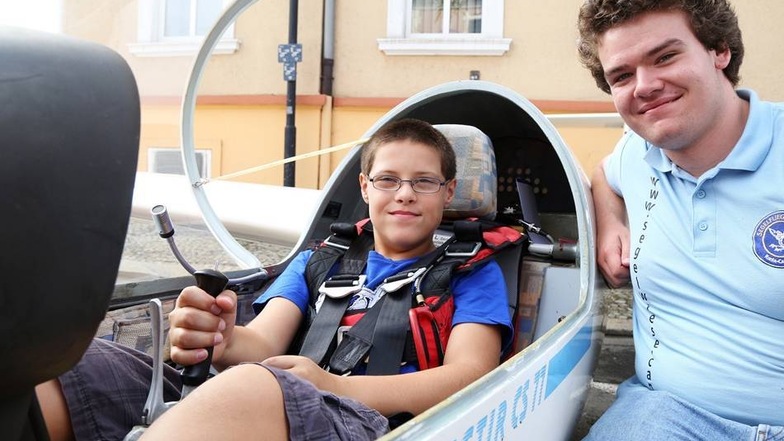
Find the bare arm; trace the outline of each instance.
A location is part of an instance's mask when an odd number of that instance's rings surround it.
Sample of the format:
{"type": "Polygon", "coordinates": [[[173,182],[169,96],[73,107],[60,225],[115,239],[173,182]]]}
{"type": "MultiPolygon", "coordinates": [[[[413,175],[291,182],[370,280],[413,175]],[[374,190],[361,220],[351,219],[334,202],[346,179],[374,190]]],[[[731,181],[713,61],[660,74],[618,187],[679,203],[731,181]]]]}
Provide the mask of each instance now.
{"type": "Polygon", "coordinates": [[[591,183],[592,187],[592,193],[597,225],[597,256],[599,267],[610,287],[621,287],[630,280],[629,265],[629,247],[630,235],[627,223],[627,215],[623,199],[612,190],[607,181],[604,171],[604,161],[596,169],[593,175],[591,183]]]}
{"type": "Polygon", "coordinates": [[[245,327],[238,327],[235,332],[235,336],[229,344],[220,365],[226,367],[247,361],[261,361],[272,356],[284,354],[293,340],[302,319],[302,313],[294,303],[284,298],[272,298],[260,313],[245,327]]]}
{"type": "Polygon", "coordinates": [[[297,375],[313,382],[318,388],[355,399],[387,416],[403,412],[418,414],[426,410],[498,366],[500,355],[501,338],[499,327],[470,323],[455,325],[450,336],[443,366],[409,374],[378,376],[351,376],[343,377],[328,373],[320,369],[308,359],[293,356],[275,357],[264,362],[266,364],[290,370],[297,375]]]}

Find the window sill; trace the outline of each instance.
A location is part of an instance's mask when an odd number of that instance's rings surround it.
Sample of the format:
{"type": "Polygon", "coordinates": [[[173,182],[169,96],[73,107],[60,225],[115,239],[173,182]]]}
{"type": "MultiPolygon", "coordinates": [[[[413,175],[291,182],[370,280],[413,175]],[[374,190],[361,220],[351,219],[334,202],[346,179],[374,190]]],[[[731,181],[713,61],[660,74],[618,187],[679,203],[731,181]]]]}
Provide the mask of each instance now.
{"type": "MultiPolygon", "coordinates": [[[[181,42],[164,42],[142,43],[134,43],[127,45],[131,54],[140,57],[161,57],[184,56],[190,56],[195,54],[201,49],[202,41],[181,42]]],[[[233,54],[239,49],[240,43],[238,39],[220,40],[213,50],[212,54],[233,54]]]]}
{"type": "Polygon", "coordinates": [[[447,55],[470,56],[502,56],[510,49],[511,39],[502,38],[482,39],[424,39],[402,38],[377,39],[379,49],[387,55],[396,56],[447,55]]]}

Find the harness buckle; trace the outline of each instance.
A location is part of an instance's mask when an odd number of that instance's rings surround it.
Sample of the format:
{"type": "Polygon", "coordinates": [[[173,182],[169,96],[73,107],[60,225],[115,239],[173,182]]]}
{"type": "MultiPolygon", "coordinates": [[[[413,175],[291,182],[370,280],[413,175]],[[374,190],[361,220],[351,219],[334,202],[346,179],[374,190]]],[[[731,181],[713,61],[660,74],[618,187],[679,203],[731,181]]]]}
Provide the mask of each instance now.
{"type": "Polygon", "coordinates": [[[366,275],[343,275],[341,276],[335,276],[323,282],[319,289],[319,293],[331,298],[338,299],[357,293],[364,287],[366,279],[366,275]]]}
{"type": "Polygon", "coordinates": [[[445,256],[450,257],[473,257],[478,253],[482,246],[482,242],[453,242],[447,246],[447,248],[445,251],[445,256]]]}
{"type": "Polygon", "coordinates": [[[344,250],[348,250],[349,248],[350,242],[349,240],[348,244],[342,243],[338,243],[336,239],[340,239],[335,235],[334,234],[329,236],[321,242],[323,243],[321,244],[325,245],[344,250]]]}
{"type": "Polygon", "coordinates": [[[385,292],[390,293],[395,292],[404,286],[410,283],[418,278],[428,270],[425,266],[414,271],[409,271],[396,275],[391,276],[384,280],[384,281],[380,286],[385,292]]]}

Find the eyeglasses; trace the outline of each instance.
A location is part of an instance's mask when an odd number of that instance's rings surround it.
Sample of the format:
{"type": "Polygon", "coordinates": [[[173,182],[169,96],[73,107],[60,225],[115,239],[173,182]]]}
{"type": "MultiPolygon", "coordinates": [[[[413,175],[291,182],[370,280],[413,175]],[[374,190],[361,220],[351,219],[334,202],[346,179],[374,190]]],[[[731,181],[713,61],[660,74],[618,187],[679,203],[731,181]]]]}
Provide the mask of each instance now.
{"type": "Polygon", "coordinates": [[[393,176],[388,176],[384,175],[368,179],[376,189],[384,191],[395,191],[399,190],[404,182],[407,182],[411,184],[412,188],[416,193],[427,194],[437,193],[448,181],[439,181],[438,179],[434,178],[425,177],[406,180],[393,176]]]}

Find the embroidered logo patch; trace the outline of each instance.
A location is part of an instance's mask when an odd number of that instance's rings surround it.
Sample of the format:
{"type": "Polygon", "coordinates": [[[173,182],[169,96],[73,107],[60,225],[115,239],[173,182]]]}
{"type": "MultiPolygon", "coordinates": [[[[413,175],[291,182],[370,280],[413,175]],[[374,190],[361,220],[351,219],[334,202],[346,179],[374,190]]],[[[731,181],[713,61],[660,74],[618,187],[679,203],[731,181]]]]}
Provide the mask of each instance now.
{"type": "Polygon", "coordinates": [[[768,215],[759,222],[755,228],[753,238],[753,246],[755,254],[763,263],[776,268],[784,268],[784,211],[777,211],[768,215]]]}

